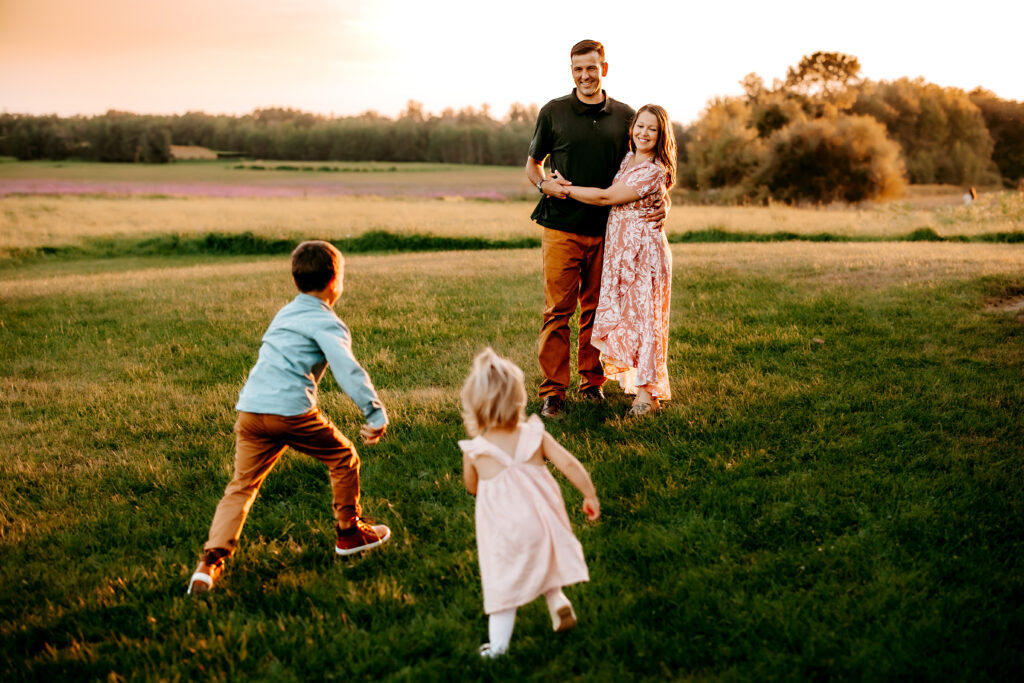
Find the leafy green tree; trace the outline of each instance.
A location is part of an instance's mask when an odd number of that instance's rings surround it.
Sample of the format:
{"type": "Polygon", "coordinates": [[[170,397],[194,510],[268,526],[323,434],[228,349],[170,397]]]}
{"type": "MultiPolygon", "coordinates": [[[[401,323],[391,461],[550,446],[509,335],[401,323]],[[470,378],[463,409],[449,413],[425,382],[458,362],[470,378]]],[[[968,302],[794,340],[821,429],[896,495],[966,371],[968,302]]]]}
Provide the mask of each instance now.
{"type": "Polygon", "coordinates": [[[305,128],[311,127],[322,121],[323,117],[310,113],[290,108],[266,108],[254,110],[252,117],[258,123],[269,125],[284,123],[291,123],[298,127],[305,128]]]}
{"type": "Polygon", "coordinates": [[[764,93],[751,103],[751,124],[760,138],[768,138],[775,132],[794,122],[802,121],[807,119],[807,114],[802,102],[781,92],[776,91],[764,93]]]}
{"type": "Polygon", "coordinates": [[[750,108],[750,126],[756,129],[759,138],[767,138],[774,132],[797,120],[802,120],[806,118],[803,96],[798,96],[786,90],[778,81],[775,88],[767,88],[760,76],[751,72],[740,81],[746,101],[750,108]]]}
{"type": "Polygon", "coordinates": [[[540,110],[536,104],[532,104],[528,106],[523,105],[518,102],[514,102],[510,107],[505,119],[509,124],[516,125],[525,125],[531,128],[535,125],[536,120],[540,110]]]}
{"type": "Polygon", "coordinates": [[[863,88],[853,108],[855,113],[871,116],[885,125],[889,135],[901,145],[910,182],[917,183],[983,184],[998,180],[997,170],[992,162],[993,143],[980,110],[962,90],[943,87],[917,79],[902,78],[891,82],[870,83],[863,88]]]}
{"type": "Polygon", "coordinates": [[[158,121],[154,121],[147,124],[139,141],[140,151],[140,160],[147,163],[167,163],[171,161],[171,154],[170,150],[171,134],[168,126],[158,121]]]}
{"type": "Polygon", "coordinates": [[[76,143],[74,135],[74,120],[64,120],[54,116],[21,116],[14,117],[5,126],[5,152],[21,160],[44,159],[65,159],[70,155],[76,143]]]}
{"type": "Polygon", "coordinates": [[[765,162],[759,171],[758,181],[767,187],[773,197],[789,202],[829,203],[837,201],[854,202],[898,196],[906,188],[899,146],[886,136],[884,127],[872,118],[865,116],[841,116],[836,118],[819,118],[793,124],[776,132],[768,141],[765,162]]]}
{"type": "Polygon", "coordinates": [[[853,85],[859,81],[860,65],[857,57],[838,52],[826,52],[818,51],[809,56],[803,56],[797,66],[788,68],[784,86],[786,90],[799,93],[809,97],[820,97],[831,100],[841,97],[853,85]]]}
{"type": "Polygon", "coordinates": [[[799,99],[807,112],[813,116],[831,115],[849,109],[856,99],[856,94],[861,82],[859,60],[854,56],[838,52],[824,52],[820,51],[802,58],[796,67],[788,67],[785,81],[777,90],[799,99]]]}
{"type": "Polygon", "coordinates": [[[687,160],[680,178],[688,178],[699,191],[746,184],[761,162],[762,147],[757,132],[751,125],[751,108],[749,103],[740,98],[716,98],[708,106],[703,115],[689,131],[689,139],[685,145],[687,160]]]}
{"type": "Polygon", "coordinates": [[[169,129],[175,144],[211,147],[215,123],[215,118],[200,112],[188,112],[185,114],[172,117],[169,122],[169,129]]]}
{"type": "Polygon", "coordinates": [[[858,201],[897,194],[904,187],[903,168],[898,159],[899,150],[876,121],[842,113],[851,107],[861,85],[859,60],[855,57],[836,52],[819,52],[803,57],[798,65],[789,69],[785,80],[766,87],[762,78],[753,72],[740,81],[744,93],[743,97],[714,99],[698,122],[688,130],[685,161],[680,178],[703,193],[720,191],[719,197],[761,202],[769,196],[790,202],[858,201]]]}
{"type": "Polygon", "coordinates": [[[991,92],[979,88],[969,93],[970,99],[981,112],[994,144],[992,158],[1005,182],[1010,187],[1017,186],[1024,178],[1024,102],[1001,99],[991,92]]]}

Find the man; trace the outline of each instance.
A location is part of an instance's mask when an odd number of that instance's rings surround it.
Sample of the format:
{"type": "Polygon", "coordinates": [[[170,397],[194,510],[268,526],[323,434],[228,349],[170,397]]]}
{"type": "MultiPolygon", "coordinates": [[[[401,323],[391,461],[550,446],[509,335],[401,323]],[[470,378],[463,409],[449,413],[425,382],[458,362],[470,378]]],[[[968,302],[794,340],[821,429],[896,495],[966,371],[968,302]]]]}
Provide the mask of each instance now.
{"type": "Polygon", "coordinates": [[[629,126],[635,110],[607,96],[601,85],[608,68],[602,43],[586,39],[573,46],[570,54],[573,79],[576,85],[571,94],[548,102],[540,111],[525,168],[527,176],[543,195],[531,218],[543,227],[542,244],[545,302],[542,328],[539,339],[539,361],[544,378],[539,389],[544,417],[558,417],[564,412],[567,389],[570,381],[570,319],[580,305],[577,367],[580,377],[579,396],[596,402],[605,399],[601,387],[605,380],[599,351],[589,343],[599,296],[604,237],[610,208],[586,205],[565,197],[562,181],[546,176],[543,165],[547,158],[551,169],[578,186],[609,187],[628,148],[629,126]]]}

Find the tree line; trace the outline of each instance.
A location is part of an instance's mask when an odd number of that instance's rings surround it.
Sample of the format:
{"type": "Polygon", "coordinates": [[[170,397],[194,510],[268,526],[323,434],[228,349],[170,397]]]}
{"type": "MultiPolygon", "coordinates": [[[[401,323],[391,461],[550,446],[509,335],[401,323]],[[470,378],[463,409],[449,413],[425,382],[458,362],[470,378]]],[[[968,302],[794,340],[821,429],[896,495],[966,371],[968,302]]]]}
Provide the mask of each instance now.
{"type": "MultiPolygon", "coordinates": [[[[679,141],[680,183],[704,201],[761,202],[771,199],[795,202],[857,201],[898,195],[907,182],[1016,186],[1024,181],[1024,103],[1003,99],[981,88],[968,92],[913,79],[874,82],[861,78],[858,59],[838,52],[820,52],[807,56],[769,87],[756,73],[742,79],[743,96],[713,98],[697,121],[685,127],[675,124],[679,141]]],[[[397,118],[389,118],[370,112],[358,116],[328,117],[285,108],[260,109],[246,116],[209,115],[198,111],[174,116],[150,116],[114,111],[95,117],[67,117],[0,114],[0,153],[24,160],[77,158],[100,161],[161,163],[171,161],[171,145],[197,145],[245,157],[271,160],[431,162],[520,166],[524,162],[538,107],[515,104],[501,120],[495,119],[487,106],[429,114],[413,100],[397,118]]]]}
{"type": "Polygon", "coordinates": [[[757,74],[748,74],[741,82],[744,95],[714,99],[697,122],[685,131],[685,159],[681,159],[681,180],[705,200],[762,202],[768,198],[794,202],[858,201],[900,195],[906,182],[1017,186],[1024,177],[1024,103],[1004,100],[980,88],[969,93],[915,79],[873,82],[861,78],[858,58],[840,53],[819,52],[806,57],[769,88],[757,74]]]}
{"type": "Polygon", "coordinates": [[[493,119],[486,104],[479,109],[446,110],[440,115],[426,114],[420,104],[412,101],[395,120],[372,112],[350,117],[326,117],[293,109],[279,108],[260,109],[243,116],[211,115],[197,111],[175,116],[141,115],[116,111],[93,117],[30,116],[11,114],[0,114],[0,153],[23,160],[77,158],[97,161],[162,163],[171,161],[171,145],[196,145],[239,156],[267,160],[429,162],[498,165],[522,165],[537,116],[537,106],[513,105],[503,120],[493,119]]]}

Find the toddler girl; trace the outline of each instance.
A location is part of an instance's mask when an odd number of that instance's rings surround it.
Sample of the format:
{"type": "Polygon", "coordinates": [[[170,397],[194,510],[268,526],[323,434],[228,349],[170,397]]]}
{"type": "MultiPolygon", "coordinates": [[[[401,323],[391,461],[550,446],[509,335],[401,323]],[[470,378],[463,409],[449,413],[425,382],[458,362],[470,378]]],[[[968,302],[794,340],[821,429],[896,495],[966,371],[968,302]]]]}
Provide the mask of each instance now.
{"type": "Polygon", "coordinates": [[[472,439],[458,441],[463,453],[464,483],[469,492],[477,496],[475,510],[478,551],[485,611],[489,616],[489,642],[481,647],[481,656],[495,657],[507,651],[513,630],[516,609],[544,594],[556,633],[576,626],[576,616],[561,587],[589,580],[582,547],[572,532],[559,486],[543,462],[548,458],[584,496],[582,509],[591,521],[600,517],[600,504],[590,477],[579,461],[545,432],[541,419],[535,415],[524,421],[526,398],[523,373],[517,366],[487,348],[476,357],[461,393],[464,424],[472,439]]]}

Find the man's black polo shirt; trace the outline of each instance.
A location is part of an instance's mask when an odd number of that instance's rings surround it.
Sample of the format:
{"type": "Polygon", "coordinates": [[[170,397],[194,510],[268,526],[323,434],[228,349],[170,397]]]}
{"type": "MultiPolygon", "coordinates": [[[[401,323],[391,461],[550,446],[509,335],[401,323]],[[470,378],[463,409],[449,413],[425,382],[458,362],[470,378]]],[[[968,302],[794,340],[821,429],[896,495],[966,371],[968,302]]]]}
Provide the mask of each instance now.
{"type": "MultiPolygon", "coordinates": [[[[596,105],[583,104],[577,97],[575,88],[571,94],[550,101],[540,110],[529,152],[531,157],[540,162],[550,155],[549,166],[575,185],[589,187],[609,188],[628,147],[629,125],[634,114],[632,108],[605,95],[604,101],[596,105]]],[[[544,195],[530,217],[540,225],[582,235],[604,236],[609,208],[583,204],[572,199],[557,199],[544,195]]]]}

